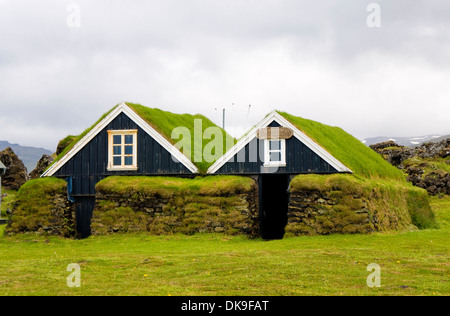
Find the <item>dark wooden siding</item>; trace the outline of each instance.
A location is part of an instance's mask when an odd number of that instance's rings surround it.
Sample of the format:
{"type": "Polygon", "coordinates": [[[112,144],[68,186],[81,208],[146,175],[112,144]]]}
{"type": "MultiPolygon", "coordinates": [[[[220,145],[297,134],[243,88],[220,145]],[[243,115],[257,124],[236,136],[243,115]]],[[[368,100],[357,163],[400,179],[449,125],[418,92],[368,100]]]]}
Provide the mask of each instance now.
{"type": "Polygon", "coordinates": [[[170,153],[165,149],[125,114],[123,112],[116,118],[72,158],[54,174],[57,177],[66,177],[71,176],[73,179],[73,195],[95,195],[95,185],[104,178],[111,175],[176,175],[193,174],[183,164],[174,161],[170,153]],[[107,171],[108,157],[108,130],[126,130],[129,129],[134,129],[138,130],[137,137],[137,151],[138,171],[107,171]]]}
{"type": "Polygon", "coordinates": [[[78,197],[76,201],[76,223],[77,233],[79,238],[85,238],[91,235],[91,220],[93,215],[93,211],[95,206],[95,197],[89,196],[87,197],[78,197]]]}
{"type": "MultiPolygon", "coordinates": [[[[264,167],[264,140],[260,140],[255,137],[239,152],[219,169],[215,174],[250,174],[273,173],[295,174],[312,173],[337,173],[337,170],[329,164],[322,158],[315,153],[308,147],[295,137],[286,140],[286,166],[277,168],[268,168],[264,167]]],[[[273,122],[269,127],[280,127],[277,123],[273,122]]]]}

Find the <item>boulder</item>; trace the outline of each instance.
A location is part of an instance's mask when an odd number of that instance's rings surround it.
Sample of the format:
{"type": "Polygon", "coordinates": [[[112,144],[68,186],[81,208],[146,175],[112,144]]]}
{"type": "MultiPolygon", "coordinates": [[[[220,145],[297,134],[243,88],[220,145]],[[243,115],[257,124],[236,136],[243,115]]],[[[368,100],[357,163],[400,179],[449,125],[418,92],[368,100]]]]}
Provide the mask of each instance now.
{"type": "Polygon", "coordinates": [[[6,174],[2,177],[2,188],[9,190],[17,190],[29,179],[28,175],[27,170],[24,164],[14,152],[9,146],[6,150],[0,151],[0,159],[7,168],[6,174]]]}
{"type": "Polygon", "coordinates": [[[35,169],[29,174],[29,178],[32,179],[36,179],[40,177],[49,166],[53,163],[54,159],[53,157],[48,155],[44,154],[38,162],[35,169]]]}
{"type": "Polygon", "coordinates": [[[411,148],[399,145],[393,141],[384,142],[368,146],[372,149],[384,157],[388,162],[397,167],[404,168],[402,164],[405,160],[410,158],[414,156],[415,150],[411,148]]]}
{"type": "Polygon", "coordinates": [[[70,145],[70,144],[76,137],[77,136],[70,135],[60,141],[57,146],[56,152],[56,156],[60,155],[66,148],[66,147],[70,145]]]}
{"type": "Polygon", "coordinates": [[[390,147],[399,147],[399,145],[393,141],[386,141],[388,142],[383,142],[371,145],[369,147],[378,152],[383,149],[390,147]]]}

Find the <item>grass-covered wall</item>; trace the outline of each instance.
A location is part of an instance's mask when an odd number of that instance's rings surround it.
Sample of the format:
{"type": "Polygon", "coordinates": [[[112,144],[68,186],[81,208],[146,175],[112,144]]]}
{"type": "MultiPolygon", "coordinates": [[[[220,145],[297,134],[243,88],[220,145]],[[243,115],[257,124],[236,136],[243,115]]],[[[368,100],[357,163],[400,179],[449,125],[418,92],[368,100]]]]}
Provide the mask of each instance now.
{"type": "Polygon", "coordinates": [[[24,233],[35,233],[62,236],[65,237],[76,237],[75,218],[75,205],[67,202],[67,183],[63,180],[55,178],[40,178],[35,180],[31,180],[24,184],[17,193],[14,210],[5,232],[9,234],[24,233]]]}
{"type": "Polygon", "coordinates": [[[255,181],[250,178],[231,176],[210,176],[192,179],[167,177],[108,177],[97,184],[96,188],[98,192],[97,199],[91,226],[92,234],[97,235],[115,233],[138,232],[148,232],[154,234],[171,234],[175,233],[190,234],[201,232],[219,232],[233,235],[240,233],[255,237],[258,233],[257,193],[255,181]]]}
{"type": "Polygon", "coordinates": [[[308,235],[342,233],[370,233],[370,232],[434,227],[436,224],[426,191],[397,181],[359,179],[351,175],[336,174],[327,176],[321,175],[302,175],[294,178],[290,186],[291,197],[286,232],[290,235],[308,235]]]}

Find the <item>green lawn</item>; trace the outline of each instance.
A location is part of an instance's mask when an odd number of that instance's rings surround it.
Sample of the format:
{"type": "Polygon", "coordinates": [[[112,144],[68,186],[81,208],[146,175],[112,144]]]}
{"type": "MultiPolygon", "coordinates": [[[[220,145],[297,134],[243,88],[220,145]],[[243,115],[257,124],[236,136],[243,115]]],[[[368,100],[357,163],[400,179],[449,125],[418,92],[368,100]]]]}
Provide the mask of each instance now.
{"type": "Polygon", "coordinates": [[[440,228],[419,231],[368,235],[339,235],[316,237],[298,237],[275,241],[250,240],[244,237],[227,237],[222,235],[168,236],[130,235],[95,237],[82,240],[68,240],[24,235],[16,237],[1,237],[0,242],[0,294],[6,295],[242,295],[450,295],[450,196],[443,199],[433,198],[433,205],[440,228]],[[370,273],[365,269],[369,263],[378,263],[381,268],[381,288],[368,288],[365,280],[370,273]],[[81,288],[69,288],[65,283],[70,273],[65,270],[70,263],[78,263],[81,268],[81,288]]]}

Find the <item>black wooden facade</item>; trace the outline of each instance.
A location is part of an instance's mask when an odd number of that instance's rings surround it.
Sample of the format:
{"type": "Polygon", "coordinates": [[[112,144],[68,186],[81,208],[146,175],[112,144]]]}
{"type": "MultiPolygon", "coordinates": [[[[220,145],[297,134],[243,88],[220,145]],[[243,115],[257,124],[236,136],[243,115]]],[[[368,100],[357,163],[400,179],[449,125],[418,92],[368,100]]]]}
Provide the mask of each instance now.
{"type": "MultiPolygon", "coordinates": [[[[264,167],[263,156],[264,158],[265,142],[255,137],[250,142],[220,168],[214,174],[264,174],[268,173],[287,174],[303,174],[307,173],[324,174],[337,173],[338,171],[312,150],[295,137],[292,137],[286,140],[286,166],[273,168],[274,167],[264,167]]],[[[280,127],[279,123],[273,122],[267,127],[280,127]]]]}
{"type": "Polygon", "coordinates": [[[174,160],[171,154],[154,139],[143,130],[131,119],[125,113],[121,113],[113,120],[86,145],[54,174],[55,177],[63,178],[72,177],[73,188],[72,191],[72,196],[94,196],[96,192],[95,185],[107,176],[116,175],[180,175],[193,174],[183,164],[174,160]],[[130,130],[132,129],[137,130],[137,155],[138,171],[108,171],[108,130],[130,130]]]}

